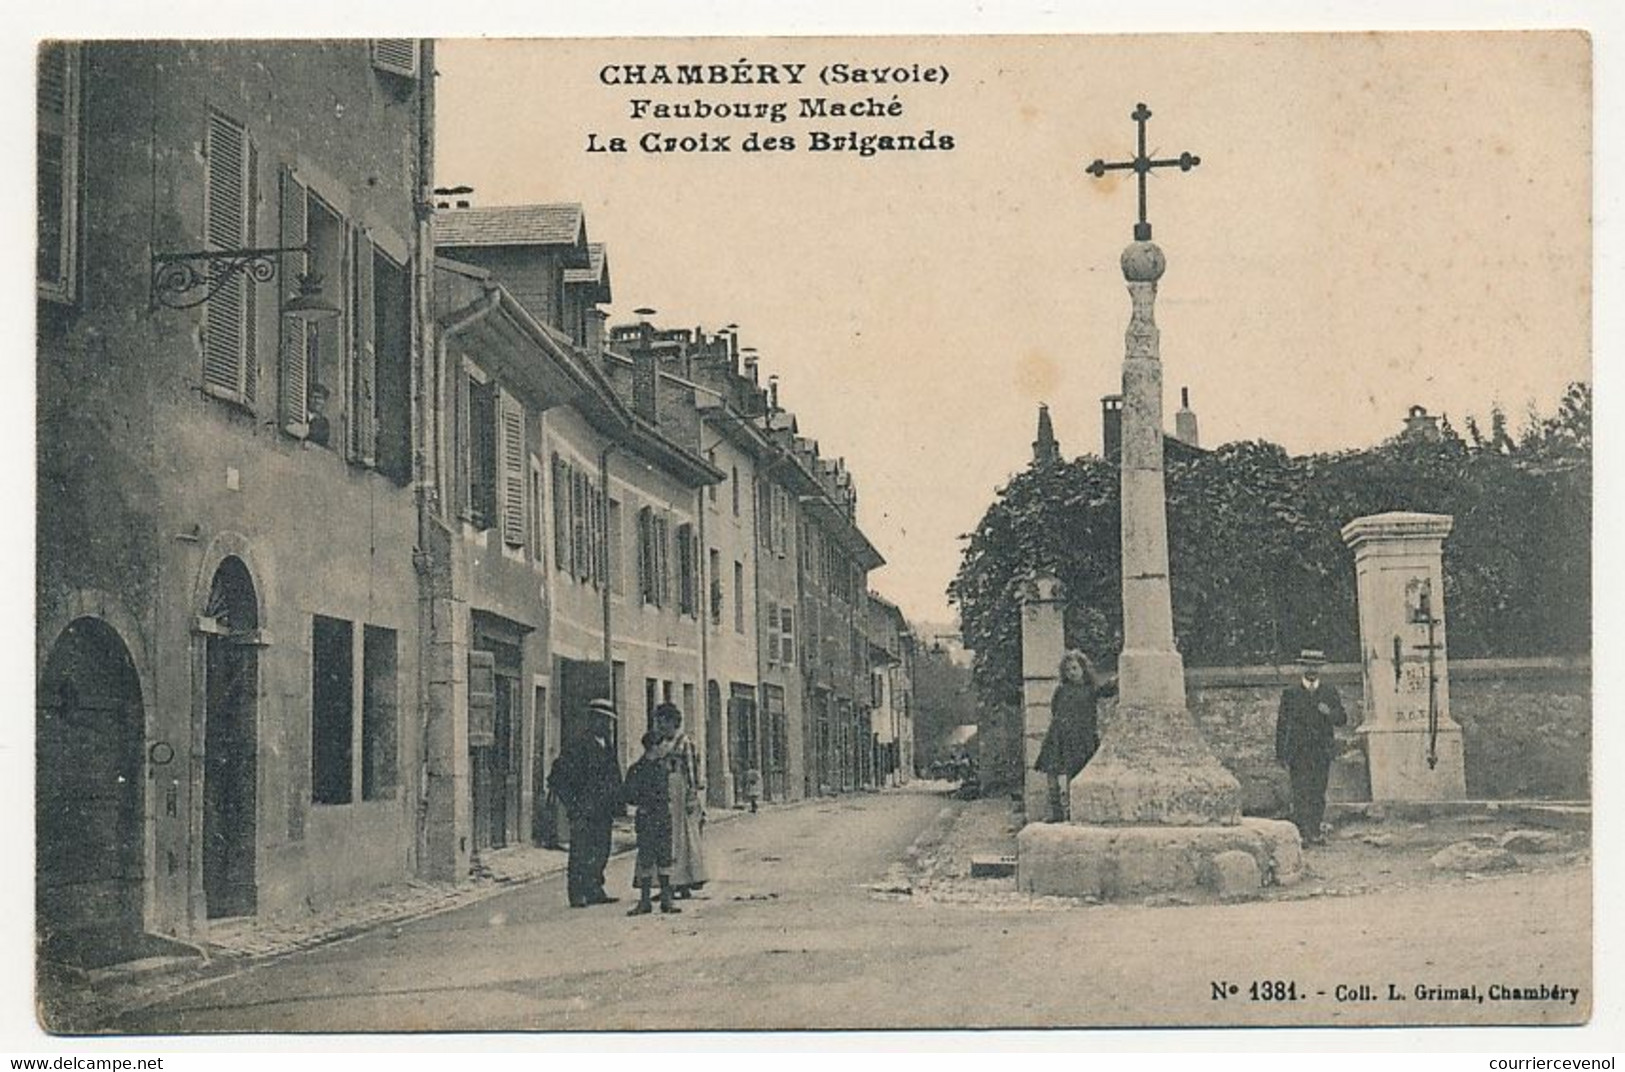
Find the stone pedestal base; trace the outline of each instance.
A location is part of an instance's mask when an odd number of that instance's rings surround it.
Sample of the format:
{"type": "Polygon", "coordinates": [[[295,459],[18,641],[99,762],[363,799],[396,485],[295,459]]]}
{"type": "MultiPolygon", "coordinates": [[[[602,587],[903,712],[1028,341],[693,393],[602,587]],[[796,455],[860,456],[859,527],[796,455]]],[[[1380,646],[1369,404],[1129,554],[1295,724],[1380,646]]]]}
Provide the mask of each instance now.
{"type": "Polygon", "coordinates": [[[1429,769],[1426,760],[1428,735],[1425,729],[1362,726],[1359,732],[1364,738],[1369,765],[1371,798],[1373,802],[1394,801],[1442,801],[1466,799],[1465,770],[1461,727],[1453,724],[1439,726],[1437,742],[1437,765],[1429,769]]]}
{"type": "Polygon", "coordinates": [[[1130,899],[1158,893],[1205,890],[1232,897],[1248,893],[1233,886],[1234,869],[1214,860],[1224,853],[1245,852],[1256,863],[1259,887],[1292,885],[1303,876],[1303,864],[1298,832],[1290,822],[1249,818],[1229,826],[1096,826],[1032,823],[1018,833],[1017,886],[1021,891],[1038,895],[1085,896],[1104,900],[1130,899]]]}
{"type": "Polygon", "coordinates": [[[1240,820],[1240,786],[1234,776],[1211,754],[1184,705],[1119,707],[1102,747],[1070,787],[1072,822],[1105,825],[1232,825],[1240,820]]]}

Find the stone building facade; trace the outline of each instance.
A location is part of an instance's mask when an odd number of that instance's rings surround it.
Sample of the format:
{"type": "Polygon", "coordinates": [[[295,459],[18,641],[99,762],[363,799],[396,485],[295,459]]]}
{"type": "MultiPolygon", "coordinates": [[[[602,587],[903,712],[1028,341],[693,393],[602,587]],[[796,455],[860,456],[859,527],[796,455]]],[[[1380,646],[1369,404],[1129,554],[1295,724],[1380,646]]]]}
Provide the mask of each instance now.
{"type": "Polygon", "coordinates": [[[307,909],[412,875],[419,865],[420,737],[409,730],[419,675],[418,509],[413,490],[424,421],[414,401],[429,335],[424,216],[433,118],[432,47],[414,42],[106,42],[54,45],[42,49],[38,375],[38,886],[41,935],[118,943],[139,932],[198,937],[224,918],[307,909]],[[282,311],[305,273],[319,277],[327,319],[306,320],[282,311]],[[178,255],[283,248],[228,276],[229,259],[178,255]]]}

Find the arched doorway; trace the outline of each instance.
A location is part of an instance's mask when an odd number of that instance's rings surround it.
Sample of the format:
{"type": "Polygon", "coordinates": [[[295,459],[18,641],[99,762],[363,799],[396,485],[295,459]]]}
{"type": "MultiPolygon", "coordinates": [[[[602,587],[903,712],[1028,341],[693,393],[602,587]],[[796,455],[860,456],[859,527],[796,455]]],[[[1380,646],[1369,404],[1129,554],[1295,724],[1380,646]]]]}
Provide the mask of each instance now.
{"type": "Polygon", "coordinates": [[[139,678],[125,643],[111,626],[98,618],[84,617],[72,621],[54,643],[42,673],[36,711],[36,887],[37,929],[47,959],[71,961],[112,956],[143,931],[144,789],[142,754],[145,716],[139,678]]]}
{"type": "Polygon", "coordinates": [[[729,785],[726,757],[726,728],[724,724],[721,690],[717,681],[707,681],[706,690],[706,767],[707,805],[721,808],[727,806],[729,785]]]}
{"type": "Polygon", "coordinates": [[[240,558],[226,557],[215,572],[203,618],[210,625],[205,637],[203,820],[203,884],[208,919],[253,915],[257,903],[255,865],[256,819],[258,656],[258,602],[251,576],[240,558]]]}

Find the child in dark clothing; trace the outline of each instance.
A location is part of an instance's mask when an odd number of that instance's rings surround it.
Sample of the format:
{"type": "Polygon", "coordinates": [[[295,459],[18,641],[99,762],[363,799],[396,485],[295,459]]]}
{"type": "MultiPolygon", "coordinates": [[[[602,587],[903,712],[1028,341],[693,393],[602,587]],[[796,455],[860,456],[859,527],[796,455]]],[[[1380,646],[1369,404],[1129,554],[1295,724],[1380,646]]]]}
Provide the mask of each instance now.
{"type": "Polygon", "coordinates": [[[668,775],[665,759],[671,748],[670,740],[650,731],[643,736],[644,754],[627,772],[624,782],[626,801],[636,807],[635,829],[638,849],[633,882],[640,892],[640,901],[628,914],[634,916],[652,912],[651,887],[657,881],[660,889],[660,905],[662,913],[676,913],[682,910],[673,905],[670,878],[673,856],[673,837],[668,775]]]}

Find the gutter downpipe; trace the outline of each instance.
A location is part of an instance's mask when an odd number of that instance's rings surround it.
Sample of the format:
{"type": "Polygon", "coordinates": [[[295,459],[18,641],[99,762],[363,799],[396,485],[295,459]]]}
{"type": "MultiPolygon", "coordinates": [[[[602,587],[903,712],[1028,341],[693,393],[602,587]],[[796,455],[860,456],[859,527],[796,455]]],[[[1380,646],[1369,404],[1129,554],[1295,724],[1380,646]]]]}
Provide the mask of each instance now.
{"type": "MultiPolygon", "coordinates": [[[[600,528],[604,569],[604,577],[602,593],[602,645],[603,659],[609,678],[610,699],[623,720],[621,724],[624,731],[626,712],[621,710],[622,697],[618,695],[614,675],[612,617],[613,563],[609,542],[615,534],[610,533],[609,522],[610,485],[609,472],[609,459],[619,446],[611,441],[600,450],[598,459],[600,484],[603,503],[600,528]]],[[[619,743],[624,748],[624,740],[619,743]]]]}
{"type": "MultiPolygon", "coordinates": [[[[445,395],[448,379],[444,374],[451,338],[467,330],[497,310],[501,302],[501,290],[493,288],[455,320],[440,327],[436,333],[433,378],[435,408],[441,417],[447,412],[445,395]]],[[[420,868],[433,868],[427,843],[427,825],[431,803],[430,780],[430,758],[433,753],[433,714],[426,701],[423,706],[420,789],[421,803],[419,810],[420,868]]],[[[424,559],[423,576],[429,578],[430,588],[428,621],[423,634],[429,644],[434,645],[433,624],[434,583],[430,533],[431,520],[429,506],[424,502],[418,510],[418,548],[424,559]]],[[[447,457],[445,430],[441,419],[437,418],[435,442],[431,444],[436,458],[435,494],[441,513],[448,514],[450,490],[445,464],[447,457]],[[440,495],[441,486],[445,486],[446,495],[440,495]]],[[[420,679],[429,672],[430,658],[419,659],[420,679]]],[[[450,561],[444,565],[449,576],[456,574],[450,561]]],[[[427,677],[421,683],[427,696],[427,677]]],[[[455,718],[455,697],[450,717],[455,718]]]]}

